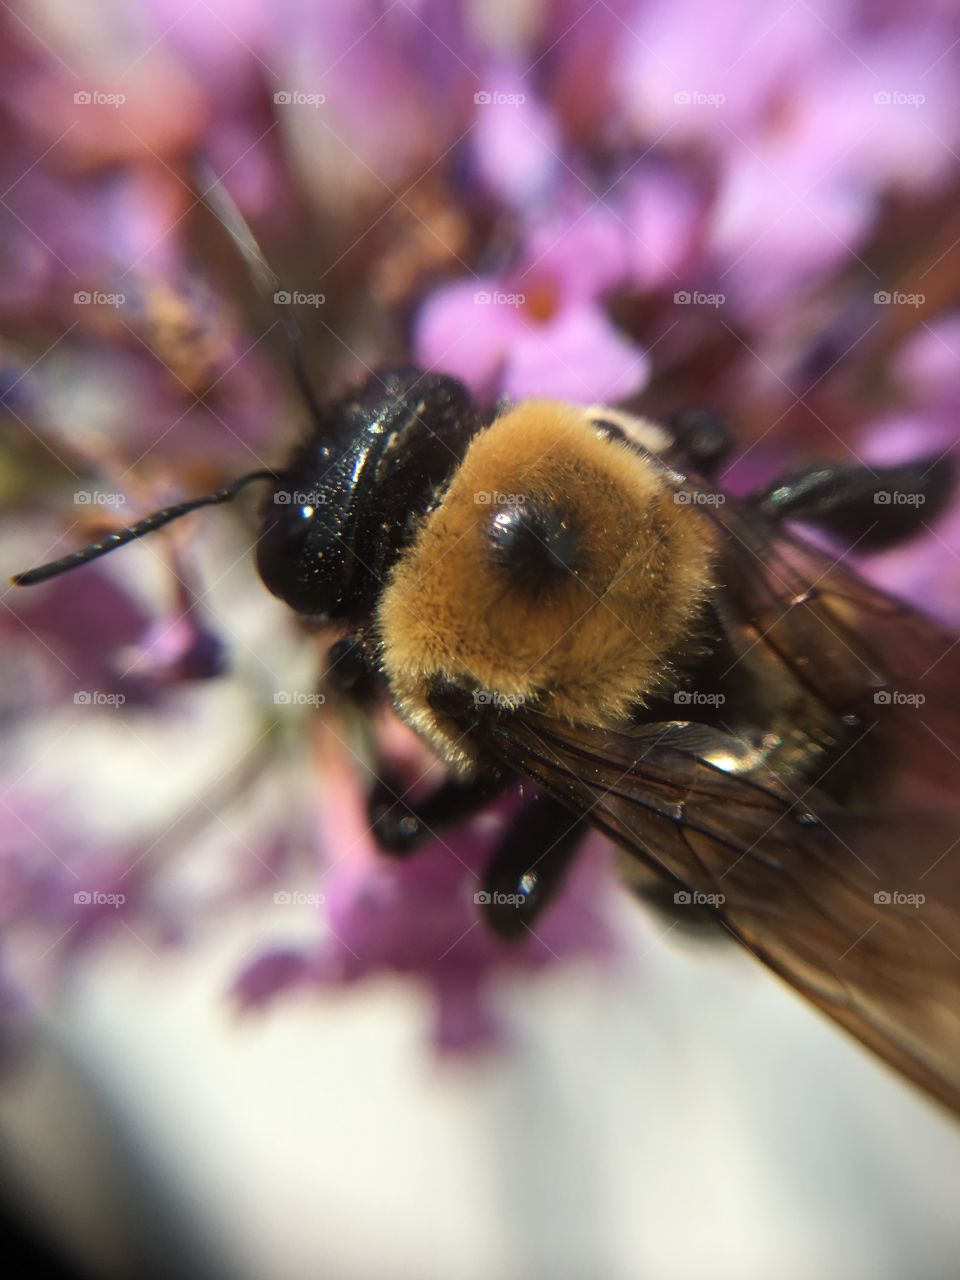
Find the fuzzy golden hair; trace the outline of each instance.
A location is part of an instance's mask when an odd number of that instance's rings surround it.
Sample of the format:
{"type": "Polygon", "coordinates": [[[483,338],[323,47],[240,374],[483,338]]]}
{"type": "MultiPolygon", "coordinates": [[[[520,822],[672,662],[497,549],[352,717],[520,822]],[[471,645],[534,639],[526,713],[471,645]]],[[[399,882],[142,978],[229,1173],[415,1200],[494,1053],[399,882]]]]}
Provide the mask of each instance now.
{"type": "Polygon", "coordinates": [[[710,525],[700,510],[675,502],[675,491],[661,467],[629,445],[600,435],[583,408],[539,399],[520,404],[475,437],[440,504],[427,517],[392,573],[378,607],[377,626],[382,665],[401,715],[453,765],[469,769],[472,757],[458,730],[429,708],[428,698],[433,681],[444,679],[512,705],[528,703],[567,721],[611,727],[628,720],[632,708],[665,686],[668,654],[685,635],[711,582],[713,550],[710,525]],[[577,538],[577,565],[543,590],[515,581],[491,552],[491,524],[503,509],[528,502],[559,513],[577,538]]]}

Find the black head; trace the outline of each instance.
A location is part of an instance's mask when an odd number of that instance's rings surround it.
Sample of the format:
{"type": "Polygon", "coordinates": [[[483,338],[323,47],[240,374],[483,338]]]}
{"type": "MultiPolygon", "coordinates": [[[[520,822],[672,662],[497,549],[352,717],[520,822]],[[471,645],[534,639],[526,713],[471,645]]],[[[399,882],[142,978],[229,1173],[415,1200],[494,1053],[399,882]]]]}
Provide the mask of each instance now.
{"type": "Polygon", "coordinates": [[[391,565],[412,536],[418,517],[427,511],[460,462],[472,436],[481,428],[477,409],[465,387],[453,378],[407,370],[376,379],[323,411],[309,438],[295,451],[263,507],[263,530],[257,549],[257,567],[267,588],[301,613],[321,618],[352,619],[367,613],[380,592],[391,565]]]}

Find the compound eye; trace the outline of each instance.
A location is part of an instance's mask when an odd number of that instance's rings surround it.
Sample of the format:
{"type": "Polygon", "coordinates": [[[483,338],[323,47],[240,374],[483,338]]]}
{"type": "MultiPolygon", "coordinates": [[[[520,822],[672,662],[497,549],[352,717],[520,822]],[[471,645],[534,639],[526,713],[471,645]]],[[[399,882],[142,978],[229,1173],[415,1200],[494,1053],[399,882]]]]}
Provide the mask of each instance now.
{"type": "Polygon", "coordinates": [[[329,605],[325,600],[317,599],[320,584],[310,544],[310,535],[317,517],[316,506],[306,501],[289,501],[294,495],[278,489],[264,510],[263,530],[257,546],[257,567],[263,582],[271,593],[282,599],[300,613],[323,613],[329,605]]]}
{"type": "Polygon", "coordinates": [[[583,567],[583,534],[576,521],[554,504],[540,500],[523,500],[494,512],[489,519],[486,535],[494,563],[525,589],[537,591],[551,588],[572,575],[578,576],[583,567]]]}

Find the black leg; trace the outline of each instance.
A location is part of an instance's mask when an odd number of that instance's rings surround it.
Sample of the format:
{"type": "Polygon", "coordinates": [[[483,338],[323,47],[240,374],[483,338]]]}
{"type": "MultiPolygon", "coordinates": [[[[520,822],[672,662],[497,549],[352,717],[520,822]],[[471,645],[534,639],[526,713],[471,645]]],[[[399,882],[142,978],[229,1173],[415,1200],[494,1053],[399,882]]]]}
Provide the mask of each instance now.
{"type": "Polygon", "coordinates": [[[349,634],[333,644],[327,653],[327,668],[324,674],[325,685],[335,692],[348,698],[359,707],[369,707],[383,692],[383,681],[370,657],[364,637],[359,634],[349,634]]]}
{"type": "Polygon", "coordinates": [[[435,832],[463,820],[486,806],[506,786],[503,778],[483,775],[466,782],[453,778],[447,780],[416,806],[404,800],[404,783],[386,774],[379,777],[369,797],[369,818],[372,831],[384,852],[402,855],[413,851],[435,832]]]}
{"type": "Polygon", "coordinates": [[[488,922],[495,932],[508,939],[523,936],[532,920],[547,906],[561,885],[579,844],[590,825],[549,796],[538,794],[526,803],[505,833],[500,846],[490,862],[483,880],[483,890],[477,897],[488,922]]]}
{"type": "Polygon", "coordinates": [[[939,515],[953,496],[955,473],[949,458],[930,458],[897,466],[872,469],[861,464],[833,461],[791,472],[750,498],[750,503],[767,515],[777,519],[789,518],[819,526],[826,532],[866,549],[890,546],[917,533],[939,515]]]}
{"type": "Polygon", "coordinates": [[[687,463],[706,478],[712,478],[729,455],[732,448],[732,440],[726,420],[720,415],[711,411],[699,409],[691,409],[677,413],[669,418],[666,425],[673,438],[673,446],[683,462],[687,463]]]}

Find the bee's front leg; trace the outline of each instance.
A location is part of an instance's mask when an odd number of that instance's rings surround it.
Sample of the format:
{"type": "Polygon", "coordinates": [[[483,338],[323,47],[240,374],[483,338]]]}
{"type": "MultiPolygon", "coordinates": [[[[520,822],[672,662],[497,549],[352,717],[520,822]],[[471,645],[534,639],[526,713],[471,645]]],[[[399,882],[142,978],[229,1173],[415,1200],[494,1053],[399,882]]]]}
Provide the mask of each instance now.
{"type": "Polygon", "coordinates": [[[683,464],[687,464],[708,479],[714,478],[733,450],[733,439],[724,415],[711,411],[700,409],[688,409],[675,414],[667,420],[666,427],[673,439],[673,447],[683,464]]]}
{"type": "Polygon", "coordinates": [[[533,920],[547,907],[561,886],[581,840],[590,825],[547,794],[537,793],[528,799],[504,834],[483,878],[483,893],[480,899],[487,922],[503,938],[523,937],[533,920]]]}
{"type": "Polygon", "coordinates": [[[413,851],[440,831],[466,819],[490,803],[504,788],[507,780],[483,774],[466,782],[456,778],[449,778],[420,802],[412,803],[405,798],[405,784],[385,772],[379,776],[369,796],[368,809],[371,831],[381,848],[388,853],[403,855],[413,851]]]}

